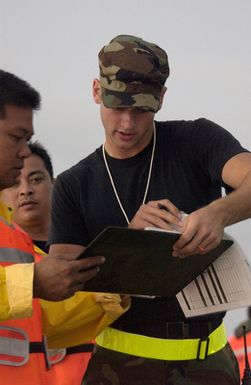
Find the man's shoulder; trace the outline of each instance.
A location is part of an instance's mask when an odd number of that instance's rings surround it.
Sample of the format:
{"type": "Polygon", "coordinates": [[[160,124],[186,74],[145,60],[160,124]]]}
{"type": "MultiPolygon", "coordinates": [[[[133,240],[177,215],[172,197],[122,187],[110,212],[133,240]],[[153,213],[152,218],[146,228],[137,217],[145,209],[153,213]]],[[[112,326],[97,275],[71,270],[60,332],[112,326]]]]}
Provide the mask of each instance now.
{"type": "Polygon", "coordinates": [[[192,120],[176,120],[160,121],[156,122],[156,127],[160,136],[168,136],[170,140],[170,138],[187,138],[191,136],[199,134],[199,135],[212,132],[215,133],[227,132],[222,127],[210,120],[201,116],[200,118],[192,120]]]}
{"type": "Polygon", "coordinates": [[[205,118],[201,117],[193,120],[175,120],[157,121],[155,122],[158,129],[163,129],[161,130],[168,129],[186,129],[190,127],[191,128],[199,126],[205,126],[213,122],[205,118]]]}
{"type": "Polygon", "coordinates": [[[85,174],[91,170],[93,170],[97,167],[98,167],[101,151],[100,147],[92,153],[75,164],[66,170],[62,172],[59,176],[61,178],[78,178],[85,175],[85,174]]]}
{"type": "Polygon", "coordinates": [[[177,120],[159,121],[155,122],[158,135],[160,141],[165,140],[171,141],[180,140],[186,140],[193,135],[197,128],[201,127],[205,128],[207,124],[207,120],[203,118],[200,118],[195,120],[177,120]]]}

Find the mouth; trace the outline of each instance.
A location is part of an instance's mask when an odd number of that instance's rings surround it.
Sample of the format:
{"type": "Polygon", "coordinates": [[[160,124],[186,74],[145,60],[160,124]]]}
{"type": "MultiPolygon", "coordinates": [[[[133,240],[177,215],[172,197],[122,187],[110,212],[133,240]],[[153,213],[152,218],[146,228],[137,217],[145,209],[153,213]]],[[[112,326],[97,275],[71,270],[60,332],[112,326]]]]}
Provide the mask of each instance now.
{"type": "Polygon", "coordinates": [[[117,131],[118,134],[122,140],[129,140],[134,137],[135,134],[134,134],[131,132],[117,131]]]}
{"type": "Polygon", "coordinates": [[[38,204],[37,203],[37,202],[29,200],[30,201],[25,200],[27,201],[23,201],[19,203],[18,207],[30,207],[38,204]]]}

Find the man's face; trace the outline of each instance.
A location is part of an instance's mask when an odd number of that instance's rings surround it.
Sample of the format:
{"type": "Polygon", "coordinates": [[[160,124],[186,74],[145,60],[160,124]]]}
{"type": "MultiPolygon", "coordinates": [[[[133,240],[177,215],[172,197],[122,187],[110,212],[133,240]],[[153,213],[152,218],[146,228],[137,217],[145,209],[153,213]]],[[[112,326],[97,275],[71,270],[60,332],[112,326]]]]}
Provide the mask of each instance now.
{"type": "Polygon", "coordinates": [[[48,223],[50,216],[52,189],[53,184],[50,175],[45,167],[43,160],[37,155],[32,154],[24,160],[24,167],[22,168],[20,176],[15,185],[10,188],[3,191],[1,197],[4,202],[13,209],[14,220],[20,227],[33,226],[40,226],[44,223],[48,223]]]}
{"type": "Polygon", "coordinates": [[[5,116],[0,118],[0,190],[12,186],[20,175],[23,164],[25,158],[31,154],[27,143],[33,134],[33,127],[32,123],[33,113],[31,108],[26,108],[9,105],[5,105],[5,116]]]}
{"type": "Polygon", "coordinates": [[[106,143],[106,149],[111,156],[119,158],[127,158],[135,155],[145,148],[152,138],[153,128],[154,112],[144,112],[134,107],[132,108],[107,108],[102,104],[100,84],[96,78],[93,84],[93,93],[94,101],[98,104],[100,104],[100,112],[103,125],[105,129],[106,143]]]}

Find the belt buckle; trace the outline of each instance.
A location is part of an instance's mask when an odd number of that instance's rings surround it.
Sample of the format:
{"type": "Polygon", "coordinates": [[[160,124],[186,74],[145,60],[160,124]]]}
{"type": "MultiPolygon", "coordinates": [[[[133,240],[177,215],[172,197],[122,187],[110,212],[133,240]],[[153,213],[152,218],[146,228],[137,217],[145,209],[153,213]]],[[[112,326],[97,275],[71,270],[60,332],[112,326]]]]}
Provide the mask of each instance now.
{"type": "Polygon", "coordinates": [[[204,338],[200,338],[199,341],[197,353],[197,357],[195,358],[199,361],[201,361],[205,360],[208,355],[208,353],[210,338],[208,337],[204,338]],[[201,356],[201,350],[203,343],[206,343],[205,349],[205,353],[203,359],[201,356]]]}
{"type": "Polygon", "coordinates": [[[174,322],[167,322],[166,325],[167,339],[184,339],[189,338],[189,325],[183,321],[178,321],[174,322]]]}

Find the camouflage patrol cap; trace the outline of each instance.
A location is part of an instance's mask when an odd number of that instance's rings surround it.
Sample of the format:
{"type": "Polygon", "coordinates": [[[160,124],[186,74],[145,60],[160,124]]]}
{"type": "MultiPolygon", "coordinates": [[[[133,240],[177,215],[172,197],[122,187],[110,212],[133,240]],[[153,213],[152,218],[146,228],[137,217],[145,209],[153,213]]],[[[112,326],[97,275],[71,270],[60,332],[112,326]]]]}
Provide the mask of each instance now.
{"type": "Polygon", "coordinates": [[[160,107],[160,99],[165,81],[169,75],[169,68],[167,55],[165,51],[153,43],[148,42],[138,37],[130,35],[120,35],[111,40],[109,44],[103,47],[99,53],[100,80],[101,88],[101,95],[103,103],[107,108],[122,108],[135,107],[147,111],[157,112],[160,107]]]}

